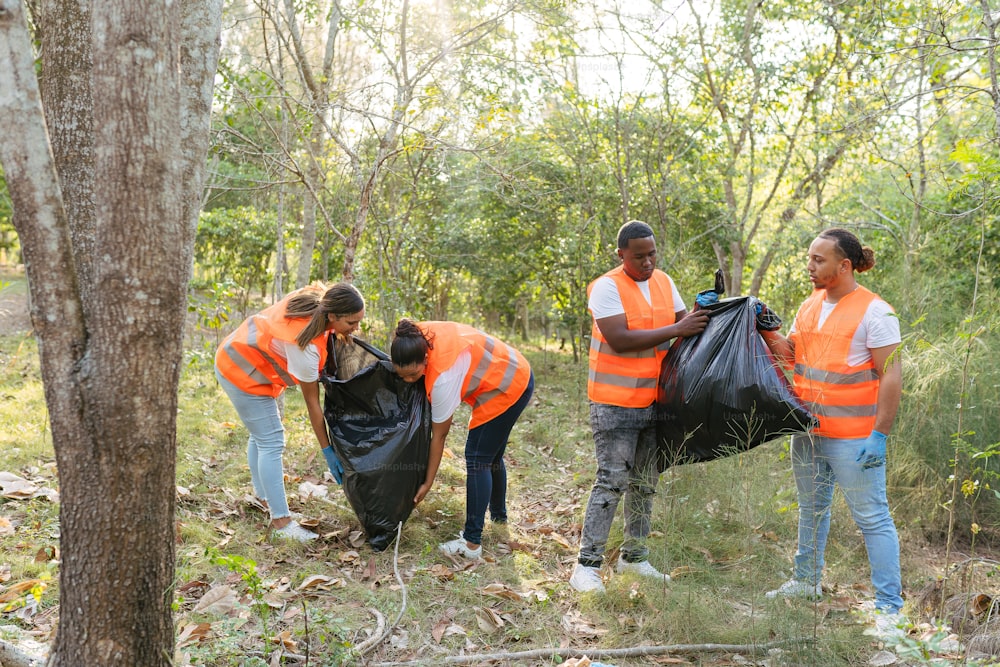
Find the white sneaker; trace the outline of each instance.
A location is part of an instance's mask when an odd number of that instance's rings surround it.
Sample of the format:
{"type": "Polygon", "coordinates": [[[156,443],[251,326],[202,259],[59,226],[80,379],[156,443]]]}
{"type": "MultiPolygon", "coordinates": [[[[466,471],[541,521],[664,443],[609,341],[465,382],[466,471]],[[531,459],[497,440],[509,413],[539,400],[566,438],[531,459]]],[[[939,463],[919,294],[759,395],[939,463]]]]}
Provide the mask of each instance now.
{"type": "Polygon", "coordinates": [[[468,559],[480,559],[482,555],[482,549],[481,544],[474,549],[469,548],[462,532],[460,532],[457,539],[445,543],[439,544],[439,550],[445,554],[451,556],[460,555],[468,559]]]}
{"type": "Polygon", "coordinates": [[[820,599],[822,596],[822,587],[821,583],[811,584],[793,578],[785,582],[778,588],[770,591],[765,594],[766,599],[773,599],[781,597],[798,597],[810,599],[820,599]]]}
{"type": "Polygon", "coordinates": [[[584,593],[589,592],[604,592],[605,588],[601,576],[599,568],[586,566],[577,562],[570,578],[569,583],[572,588],[578,592],[584,593]]]}
{"type": "Polygon", "coordinates": [[[671,580],[670,576],[659,571],[646,560],[633,563],[624,560],[620,555],[615,567],[616,572],[621,573],[631,572],[641,576],[657,580],[665,583],[671,580]]]}
{"type": "Polygon", "coordinates": [[[283,527],[279,529],[275,529],[273,532],[282,537],[295,540],[301,542],[307,542],[318,538],[317,534],[304,528],[296,520],[292,520],[283,527]]]}
{"type": "Polygon", "coordinates": [[[884,643],[891,645],[898,644],[903,638],[907,636],[910,624],[907,618],[900,612],[888,612],[880,610],[876,610],[874,616],[874,627],[865,630],[863,634],[874,636],[884,643]]]}

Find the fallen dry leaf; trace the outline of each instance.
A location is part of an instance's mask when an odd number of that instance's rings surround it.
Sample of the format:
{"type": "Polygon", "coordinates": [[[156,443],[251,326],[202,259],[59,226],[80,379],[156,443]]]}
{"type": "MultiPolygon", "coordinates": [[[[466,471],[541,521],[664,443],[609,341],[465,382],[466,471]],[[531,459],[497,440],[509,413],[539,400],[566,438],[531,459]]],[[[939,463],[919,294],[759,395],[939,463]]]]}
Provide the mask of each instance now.
{"type": "Polygon", "coordinates": [[[55,561],[59,560],[59,551],[57,547],[51,545],[40,548],[36,553],[34,560],[41,563],[55,561]]]}
{"type": "Polygon", "coordinates": [[[291,631],[286,630],[281,632],[278,636],[274,638],[274,641],[280,643],[287,651],[294,652],[297,650],[297,643],[292,637],[291,631]]]}
{"type": "Polygon", "coordinates": [[[0,603],[6,603],[14,601],[37,586],[45,587],[46,583],[41,579],[30,579],[14,584],[0,595],[0,603]]]}
{"type": "Polygon", "coordinates": [[[483,594],[511,600],[520,601],[524,599],[523,595],[515,591],[505,584],[499,583],[491,583],[480,590],[483,594]]]}
{"type": "Polygon", "coordinates": [[[672,569],[669,573],[671,578],[675,578],[696,573],[700,571],[698,569],[690,566],[679,566],[672,569]]]}
{"type": "Polygon", "coordinates": [[[454,579],[455,574],[454,570],[443,564],[438,563],[431,566],[428,571],[435,577],[442,580],[449,581],[454,579]]]}
{"type": "Polygon", "coordinates": [[[572,549],[572,546],[568,539],[559,533],[557,532],[552,532],[549,536],[550,538],[558,543],[562,546],[568,549],[572,549]]]}
{"type": "Polygon", "coordinates": [[[197,643],[204,640],[211,634],[211,623],[198,623],[196,624],[188,624],[183,627],[177,638],[177,646],[182,647],[197,643]]]}
{"type": "Polygon", "coordinates": [[[568,635],[579,638],[595,638],[606,634],[609,630],[598,627],[592,622],[584,617],[577,611],[573,610],[563,616],[561,620],[561,625],[568,635]]]}
{"type": "Polygon", "coordinates": [[[177,588],[177,592],[187,598],[192,598],[201,597],[210,587],[210,583],[203,580],[193,580],[183,584],[177,588]]]}
{"type": "Polygon", "coordinates": [[[897,656],[891,652],[882,650],[878,652],[869,659],[868,664],[874,667],[886,667],[895,664],[898,660],[897,656]]]}
{"type": "Polygon", "coordinates": [[[59,494],[53,489],[38,485],[32,482],[12,473],[4,471],[0,473],[0,496],[17,500],[21,500],[39,497],[44,497],[57,503],[59,494]]]}
{"type": "Polygon", "coordinates": [[[215,587],[206,592],[199,601],[193,610],[194,612],[226,614],[233,610],[237,600],[236,593],[228,586],[223,585],[215,587]]]}
{"type": "Polygon", "coordinates": [[[8,518],[4,517],[0,517],[0,536],[5,535],[10,535],[14,533],[14,526],[8,518]]]}
{"type": "Polygon", "coordinates": [[[487,633],[494,633],[505,625],[504,620],[494,611],[487,607],[480,607],[476,609],[476,616],[478,624],[481,630],[487,633]]]}
{"type": "Polygon", "coordinates": [[[298,491],[299,498],[304,502],[312,498],[326,498],[328,495],[328,490],[327,486],[314,484],[307,481],[304,481],[299,484],[298,491]]]}
{"type": "Polygon", "coordinates": [[[983,614],[990,610],[993,605],[994,598],[988,595],[980,593],[975,596],[971,602],[969,611],[974,615],[978,616],[983,614]]]}
{"type": "Polygon", "coordinates": [[[327,575],[318,574],[306,577],[296,589],[301,591],[313,589],[326,591],[335,588],[342,588],[346,586],[346,582],[344,579],[327,576],[327,575]]]}
{"type": "Polygon", "coordinates": [[[9,472],[0,472],[0,495],[11,498],[30,498],[37,490],[37,486],[18,476],[9,472]]]}
{"type": "Polygon", "coordinates": [[[456,635],[463,636],[467,636],[467,630],[463,626],[453,623],[451,623],[444,631],[444,637],[456,635]]]}

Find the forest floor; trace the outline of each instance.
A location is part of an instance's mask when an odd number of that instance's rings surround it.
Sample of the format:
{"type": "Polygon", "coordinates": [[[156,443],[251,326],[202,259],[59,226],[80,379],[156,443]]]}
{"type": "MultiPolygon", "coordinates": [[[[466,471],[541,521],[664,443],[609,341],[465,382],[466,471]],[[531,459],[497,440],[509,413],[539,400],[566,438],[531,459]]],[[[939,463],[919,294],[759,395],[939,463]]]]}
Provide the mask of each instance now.
{"type": "MultiPolygon", "coordinates": [[[[871,595],[864,545],[841,499],[836,503],[822,601],[767,600],[763,594],[786,579],[795,545],[794,492],[784,443],[777,441],[728,459],[673,468],[662,476],[654,509],[650,561],[674,576],[668,586],[652,585],[605,567],[608,593],[579,595],[568,586],[595,466],[586,414],[585,368],[553,343],[523,347],[536,372],[536,396],[514,431],[508,453],[510,524],[486,524],[483,561],[472,563],[441,556],[435,544],[452,538],[461,527],[464,510],[464,429],[456,422],[435,488],[404,524],[397,550],[373,551],[340,487],[333,483],[315,446],[299,393],[289,392],[287,403],[286,489],[292,509],[322,537],[309,545],[283,544],[268,536],[266,515],[254,500],[245,459],[245,432],[211,376],[210,341],[186,363],[179,395],[177,489],[177,667],[368,664],[583,665],[583,653],[615,667],[646,665],[759,666],[763,667],[993,664],[964,654],[964,641],[992,621],[1000,594],[994,581],[998,555],[979,548],[973,555],[926,538],[930,510],[910,500],[895,500],[894,513],[900,529],[906,612],[914,624],[903,642],[892,648],[865,633],[871,595]]],[[[9,389],[0,405],[0,468],[40,487],[59,488],[50,443],[45,441],[44,405],[40,390],[27,387],[31,373],[26,291],[16,283],[0,291],[0,368],[25,388],[9,389]]],[[[42,498],[6,498],[0,504],[0,597],[58,570],[58,506],[42,498]]],[[[21,598],[21,607],[0,608],[0,638],[40,653],[58,625],[58,578],[54,573],[47,590],[21,598]]],[[[609,562],[617,557],[621,520],[611,535],[609,562]]]]}
{"type": "Polygon", "coordinates": [[[31,327],[29,312],[27,287],[23,277],[23,271],[16,268],[5,267],[0,264],[0,336],[4,336],[29,331],[31,327]]]}

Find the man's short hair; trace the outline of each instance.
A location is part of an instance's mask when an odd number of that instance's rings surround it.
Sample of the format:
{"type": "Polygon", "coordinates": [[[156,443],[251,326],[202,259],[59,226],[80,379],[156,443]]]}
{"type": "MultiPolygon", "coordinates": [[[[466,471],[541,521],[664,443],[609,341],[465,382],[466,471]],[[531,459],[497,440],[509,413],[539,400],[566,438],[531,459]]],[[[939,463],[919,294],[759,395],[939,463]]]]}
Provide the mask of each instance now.
{"type": "Polygon", "coordinates": [[[630,240],[635,239],[649,238],[654,236],[653,230],[647,223],[635,220],[632,220],[621,226],[618,232],[617,239],[618,249],[623,249],[627,248],[630,240]]]}

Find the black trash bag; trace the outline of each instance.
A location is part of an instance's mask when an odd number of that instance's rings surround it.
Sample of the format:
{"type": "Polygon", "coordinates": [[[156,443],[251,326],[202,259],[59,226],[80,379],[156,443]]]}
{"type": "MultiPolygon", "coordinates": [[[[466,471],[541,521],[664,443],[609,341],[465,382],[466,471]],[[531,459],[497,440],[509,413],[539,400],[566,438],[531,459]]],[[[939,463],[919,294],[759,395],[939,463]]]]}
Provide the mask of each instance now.
{"type": "Polygon", "coordinates": [[[324,389],[324,412],[331,443],[344,468],[342,487],[366,534],[371,548],[382,552],[395,538],[399,522],[405,522],[414,508],[413,498],[426,477],[431,437],[431,413],[423,382],[405,383],[395,372],[385,353],[359,340],[355,341],[377,357],[378,361],[362,369],[347,380],[337,380],[333,336],[328,344],[328,362],[321,378],[324,389]]]}
{"type": "Polygon", "coordinates": [[[708,461],[746,451],[778,436],[808,430],[816,420],[797,396],[755,327],[756,307],[759,300],[753,297],[735,297],[704,307],[711,317],[706,329],[697,336],[675,339],[662,363],[659,380],[656,416],[661,471],[672,465],[708,461]]]}

